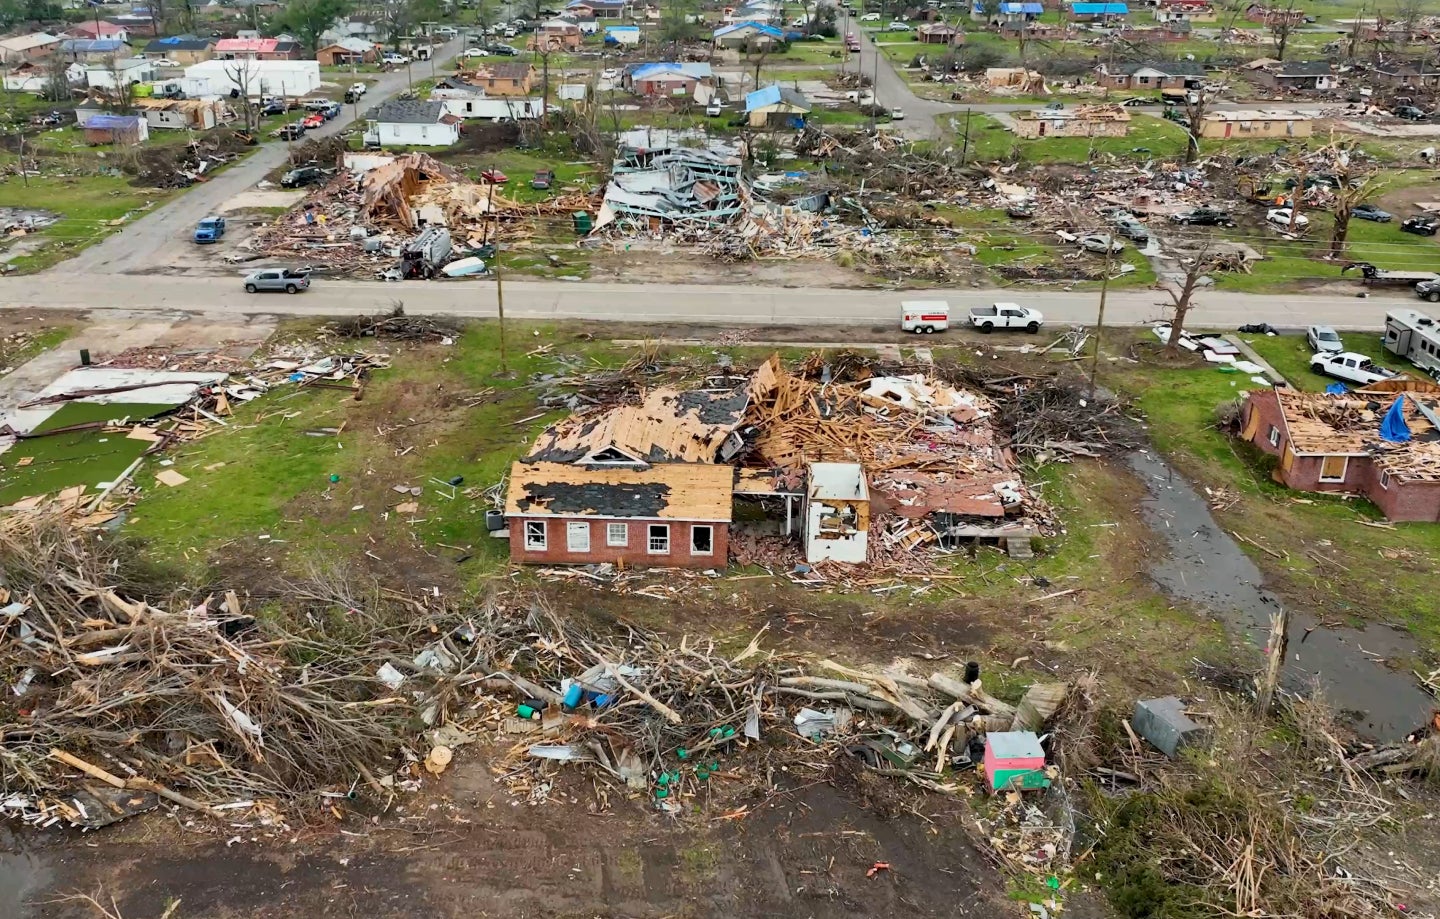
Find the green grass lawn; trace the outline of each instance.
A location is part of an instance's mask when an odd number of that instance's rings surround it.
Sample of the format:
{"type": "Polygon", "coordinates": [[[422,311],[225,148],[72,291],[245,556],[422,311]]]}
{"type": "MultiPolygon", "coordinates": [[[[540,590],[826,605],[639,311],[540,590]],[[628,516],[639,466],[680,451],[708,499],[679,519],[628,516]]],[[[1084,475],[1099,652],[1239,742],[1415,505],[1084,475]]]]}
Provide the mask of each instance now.
{"type": "MultiPolygon", "coordinates": [[[[1134,115],[1126,137],[1049,137],[1029,139],[1018,137],[989,115],[972,114],[970,121],[970,156],[977,161],[1008,159],[1015,155],[1025,162],[1055,162],[1086,163],[1092,155],[1108,154],[1123,159],[1173,158],[1183,153],[1188,138],[1185,131],[1177,125],[1164,119],[1147,115],[1134,115]]],[[[963,133],[965,120],[961,119],[956,123],[963,133]]]]}
{"type": "Polygon", "coordinates": [[[50,433],[74,425],[128,419],[132,424],[171,408],[164,404],[100,404],[74,402],[63,405],[32,432],[46,436],[22,439],[10,450],[0,456],[0,506],[26,497],[48,494],[82,483],[93,493],[101,483],[113,480],[151,445],[148,441],[128,438],[124,432],[79,431],[68,433],[50,433]]]}
{"type": "MultiPolygon", "coordinates": [[[[1295,388],[1310,391],[1322,391],[1336,380],[1312,372],[1308,366],[1312,354],[1303,335],[1289,335],[1271,336],[1257,335],[1242,337],[1295,388]]],[[[1379,334],[1347,333],[1342,335],[1346,351],[1364,354],[1380,365],[1395,370],[1404,370],[1409,365],[1384,351],[1379,334]]]]}
{"type": "Polygon", "coordinates": [[[20,272],[37,271],[54,264],[99,241],[119,229],[127,217],[135,218],[170,195],[170,190],[138,189],[132,186],[128,178],[105,175],[62,176],[31,176],[27,185],[18,178],[6,177],[0,184],[0,207],[42,207],[62,215],[62,220],[39,232],[48,242],[42,249],[14,260],[11,264],[20,272]]]}

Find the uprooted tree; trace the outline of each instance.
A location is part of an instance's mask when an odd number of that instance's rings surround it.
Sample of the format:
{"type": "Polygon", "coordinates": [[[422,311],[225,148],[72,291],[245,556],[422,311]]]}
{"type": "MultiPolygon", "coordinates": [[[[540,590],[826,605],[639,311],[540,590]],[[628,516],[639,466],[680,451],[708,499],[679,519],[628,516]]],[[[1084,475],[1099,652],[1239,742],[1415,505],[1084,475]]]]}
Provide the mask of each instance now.
{"type": "Polygon", "coordinates": [[[1208,241],[1186,258],[1179,259],[1183,272],[1178,280],[1167,281],[1162,287],[1171,300],[1172,314],[1170,324],[1170,333],[1165,346],[1166,354],[1178,353],[1180,341],[1188,315],[1193,305],[1193,297],[1211,264],[1211,247],[1208,241]]]}

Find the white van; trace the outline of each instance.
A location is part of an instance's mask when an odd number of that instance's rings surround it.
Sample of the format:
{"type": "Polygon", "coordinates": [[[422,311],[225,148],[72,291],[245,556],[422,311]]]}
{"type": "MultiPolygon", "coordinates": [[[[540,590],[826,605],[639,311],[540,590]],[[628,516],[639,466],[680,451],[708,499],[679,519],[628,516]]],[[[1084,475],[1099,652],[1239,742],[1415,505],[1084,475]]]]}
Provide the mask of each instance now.
{"type": "Polygon", "coordinates": [[[908,301],[902,303],[901,331],[919,334],[927,334],[948,329],[950,318],[950,309],[947,301],[908,301]]]}

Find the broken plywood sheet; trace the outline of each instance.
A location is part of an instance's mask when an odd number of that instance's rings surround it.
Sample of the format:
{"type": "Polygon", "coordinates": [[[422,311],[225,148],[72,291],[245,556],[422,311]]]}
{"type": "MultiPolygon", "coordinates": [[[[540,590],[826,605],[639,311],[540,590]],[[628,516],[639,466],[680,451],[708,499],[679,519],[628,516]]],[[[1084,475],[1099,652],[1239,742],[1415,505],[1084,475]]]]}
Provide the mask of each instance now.
{"type": "Polygon", "coordinates": [[[156,474],[156,480],[162,484],[171,487],[176,487],[190,481],[187,477],[179,473],[172,469],[164,469],[156,474]]]}
{"type": "Polygon", "coordinates": [[[714,463],[721,446],[741,422],[750,397],[744,388],[727,391],[680,391],[670,387],[653,390],[639,406],[623,405],[596,415],[570,417],[552,426],[538,436],[527,461],[579,463],[590,461],[689,462],[714,463]]]}

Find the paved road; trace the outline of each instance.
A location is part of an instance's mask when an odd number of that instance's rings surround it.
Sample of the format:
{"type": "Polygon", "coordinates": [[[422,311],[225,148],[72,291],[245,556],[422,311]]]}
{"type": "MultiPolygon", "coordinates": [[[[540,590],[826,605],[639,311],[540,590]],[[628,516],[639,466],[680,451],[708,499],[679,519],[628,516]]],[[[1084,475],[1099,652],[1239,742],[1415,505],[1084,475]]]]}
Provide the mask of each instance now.
{"type": "MultiPolygon", "coordinates": [[[[289,147],[281,143],[268,143],[241,163],[226,170],[210,181],[194,186],[114,235],[65,262],[51,273],[118,273],[151,270],[164,260],[167,247],[187,241],[197,222],[215,211],[233,196],[247,190],[286,161],[289,147]]],[[[363,100],[361,113],[407,88],[407,72],[401,70],[381,76],[370,88],[363,100]]],[[[341,114],[322,128],[309,133],[323,137],[338,133],[354,120],[355,106],[344,106],[341,114]]],[[[463,49],[458,39],[443,46],[438,53],[437,67],[463,49]]],[[[431,70],[430,62],[416,62],[411,72],[415,80],[427,78],[431,70]]],[[[346,75],[327,74],[327,78],[347,83],[346,75]]]]}
{"type": "MultiPolygon", "coordinates": [[[[747,286],[628,285],[581,282],[505,281],[506,312],[508,317],[667,323],[708,323],[739,326],[834,324],[892,326],[898,322],[899,304],[905,300],[945,298],[957,315],[972,306],[1013,299],[1043,310],[1051,324],[1093,324],[1099,294],[994,290],[891,291],[747,286]]],[[[494,281],[468,280],[397,283],[319,280],[308,293],[246,295],[238,279],[174,276],[90,275],[56,272],[39,283],[33,278],[0,278],[0,308],[92,310],[100,306],[135,311],[188,311],[232,318],[248,314],[345,315],[388,309],[396,300],[404,301],[407,311],[469,317],[495,316],[494,281]]],[[[1380,330],[1387,310],[1417,304],[1404,294],[1371,297],[1264,295],[1206,292],[1197,295],[1191,322],[1198,326],[1227,329],[1264,321],[1280,328],[1299,328],[1311,323],[1326,323],[1343,330],[1380,330]]],[[[1107,302],[1106,324],[1137,326],[1165,316],[1166,296],[1156,290],[1111,292],[1107,302]]]]}

